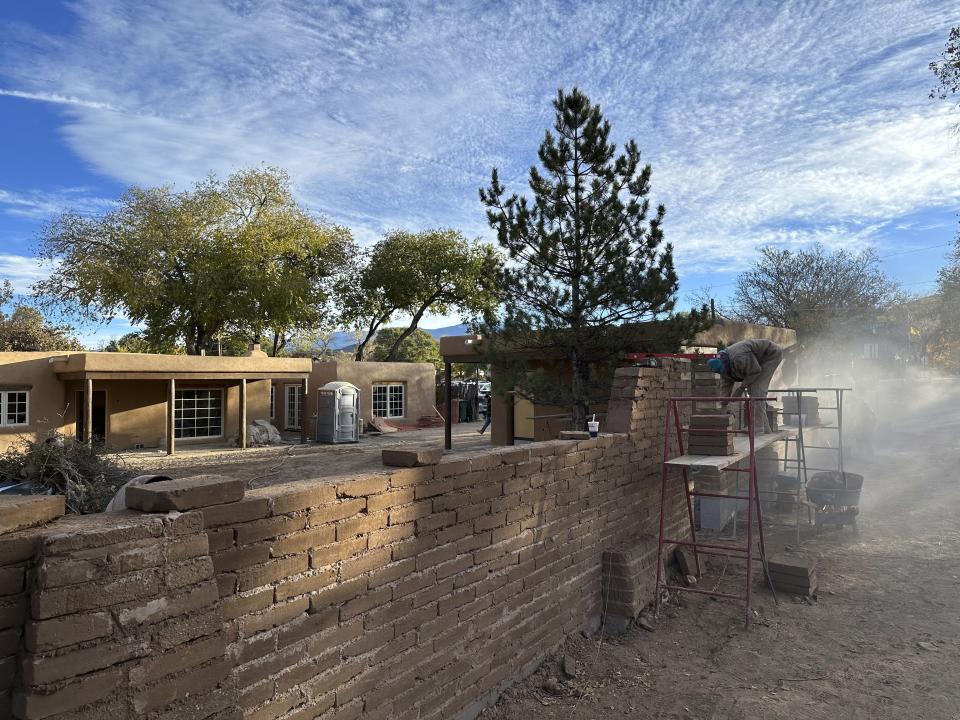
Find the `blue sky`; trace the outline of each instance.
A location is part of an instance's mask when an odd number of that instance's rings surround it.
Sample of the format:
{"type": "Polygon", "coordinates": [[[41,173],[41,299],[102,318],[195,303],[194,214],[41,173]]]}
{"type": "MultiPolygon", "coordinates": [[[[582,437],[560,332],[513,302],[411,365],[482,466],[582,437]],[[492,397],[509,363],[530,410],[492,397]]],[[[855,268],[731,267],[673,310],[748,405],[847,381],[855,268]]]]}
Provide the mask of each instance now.
{"type": "MultiPolygon", "coordinates": [[[[558,87],[578,86],[599,103],[612,122],[615,141],[635,137],[653,170],[653,198],[667,206],[666,237],[674,243],[681,280],[681,305],[698,288],[711,287],[721,300],[761,245],[799,246],[818,241],[830,247],[877,248],[889,273],[913,292],[929,291],[956,229],[960,204],[960,140],[947,104],[927,99],[933,77],[927,68],[960,16],[953,2],[542,2],[304,2],[277,0],[72,0],[31,0],[0,3],[0,272],[24,292],[43,271],[32,258],[37,231],[59,209],[101,212],[128,184],[187,186],[202,175],[265,163],[289,169],[304,205],[350,227],[361,241],[372,242],[386,229],[449,226],[492,240],[477,193],[495,164],[511,190],[526,190],[525,175],[552,115],[550,103],[558,87]]],[[[126,329],[117,322],[86,335],[106,338],[126,329]]],[[[432,317],[425,326],[452,324],[457,318],[432,317]]]]}

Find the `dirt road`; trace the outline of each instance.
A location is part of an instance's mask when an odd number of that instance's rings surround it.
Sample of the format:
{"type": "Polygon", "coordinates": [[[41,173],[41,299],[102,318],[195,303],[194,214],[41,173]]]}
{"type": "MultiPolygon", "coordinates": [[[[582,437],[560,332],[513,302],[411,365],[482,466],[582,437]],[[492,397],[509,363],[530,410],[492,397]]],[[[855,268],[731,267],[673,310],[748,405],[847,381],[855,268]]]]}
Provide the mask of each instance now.
{"type": "MultiPolygon", "coordinates": [[[[954,396],[934,394],[911,413],[903,403],[892,403],[877,414],[894,419],[876,441],[874,456],[849,468],[866,475],[858,536],[847,529],[805,533],[799,551],[819,556],[820,594],[813,605],[787,596],[776,606],[769,591],[756,586],[755,605],[759,615],[751,631],[744,631],[742,606],[686,593],[663,613],[652,633],[635,627],[622,636],[603,634],[574,638],[532,678],[512,689],[481,717],[487,720],[622,718],[750,719],[960,719],[960,417],[954,396]],[[578,677],[567,681],[558,664],[564,653],[575,661],[578,677]],[[543,689],[550,677],[561,679],[558,696],[543,689]]],[[[729,566],[721,578],[722,560],[714,560],[703,582],[734,592],[744,577],[729,566]]],[[[772,539],[771,545],[797,544],[785,533],[772,539]]]]}

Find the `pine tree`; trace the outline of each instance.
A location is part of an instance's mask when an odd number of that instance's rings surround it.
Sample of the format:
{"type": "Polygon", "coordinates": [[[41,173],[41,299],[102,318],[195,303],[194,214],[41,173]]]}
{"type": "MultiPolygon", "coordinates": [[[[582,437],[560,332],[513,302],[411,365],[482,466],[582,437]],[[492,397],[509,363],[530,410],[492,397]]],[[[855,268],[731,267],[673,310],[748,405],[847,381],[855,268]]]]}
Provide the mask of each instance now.
{"type": "Polygon", "coordinates": [[[567,360],[573,373],[569,386],[558,383],[514,360],[509,381],[518,393],[544,403],[571,407],[574,428],[584,429],[589,402],[608,399],[609,365],[626,350],[672,350],[701,323],[699,313],[680,317],[673,314],[678,283],[671,246],[663,241],[662,223],[666,209],[661,205],[652,210],[649,198],[651,166],[642,164],[636,142],[628,140],[621,154],[610,140],[610,124],[584,94],[575,88],[568,94],[558,90],[553,132],[548,130],[538,152],[542,170],[532,166],[529,177],[532,201],[515,194],[508,197],[495,168],[489,188],[479,190],[490,224],[510,259],[500,277],[504,311],[489,324],[486,346],[490,361],[503,368],[518,349],[567,360]]]}

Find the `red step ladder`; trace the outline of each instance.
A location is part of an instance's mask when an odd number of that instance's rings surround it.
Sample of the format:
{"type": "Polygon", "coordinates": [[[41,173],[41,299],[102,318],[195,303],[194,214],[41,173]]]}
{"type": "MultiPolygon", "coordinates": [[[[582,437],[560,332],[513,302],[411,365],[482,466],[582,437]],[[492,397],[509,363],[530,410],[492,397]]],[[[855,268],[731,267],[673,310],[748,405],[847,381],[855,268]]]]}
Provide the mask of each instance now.
{"type": "MultiPolygon", "coordinates": [[[[721,400],[716,397],[673,397],[666,401],[663,450],[655,606],[658,613],[661,605],[661,589],[679,592],[689,592],[745,601],[745,625],[750,626],[752,611],[752,591],[753,561],[757,559],[761,561],[768,585],[774,590],[769,574],[765,552],[761,505],[758,492],[756,455],[757,439],[755,428],[754,403],[764,403],[770,398],[730,397],[721,400]],[[744,418],[746,426],[745,430],[709,429],[703,431],[747,436],[746,449],[729,456],[701,456],[685,455],[680,405],[687,402],[695,403],[744,402],[744,418]],[[698,579],[702,574],[699,553],[734,557],[746,561],[746,587],[743,595],[668,584],[663,576],[663,550],[668,545],[679,545],[692,548],[698,579]],[[696,536],[693,502],[693,497],[708,497],[747,501],[747,529],[746,546],[699,543],[696,536]],[[667,490],[670,469],[681,469],[686,500],[690,531],[690,540],[665,537],[665,525],[667,490]],[[689,473],[690,467],[710,467],[722,471],[748,473],[747,495],[731,495],[699,491],[691,488],[689,473]],[[671,433],[675,434],[679,455],[671,458],[671,433]],[[754,531],[754,519],[757,529],[759,556],[755,558],[753,553],[754,531]],[[748,468],[730,467],[744,459],[749,459],[748,468]]],[[[764,448],[787,433],[773,433],[777,437],[763,443],[764,448]]]]}

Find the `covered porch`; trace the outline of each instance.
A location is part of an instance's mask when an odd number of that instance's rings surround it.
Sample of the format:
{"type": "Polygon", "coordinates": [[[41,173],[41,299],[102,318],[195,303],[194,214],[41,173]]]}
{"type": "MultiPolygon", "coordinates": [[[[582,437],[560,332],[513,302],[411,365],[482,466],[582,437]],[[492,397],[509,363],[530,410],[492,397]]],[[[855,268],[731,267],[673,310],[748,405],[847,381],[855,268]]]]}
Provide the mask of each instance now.
{"type": "MultiPolygon", "coordinates": [[[[210,443],[222,445],[235,440],[237,448],[247,448],[248,423],[258,419],[270,420],[273,380],[301,383],[304,396],[307,392],[312,361],[308,359],[271,358],[262,354],[239,357],[210,357],[109,353],[78,353],[56,358],[53,369],[64,385],[66,414],[64,426],[74,426],[76,437],[86,443],[101,441],[116,449],[162,448],[172,456],[179,446],[190,447],[210,443]]],[[[301,440],[307,440],[307,423],[302,423],[301,440]]]]}

